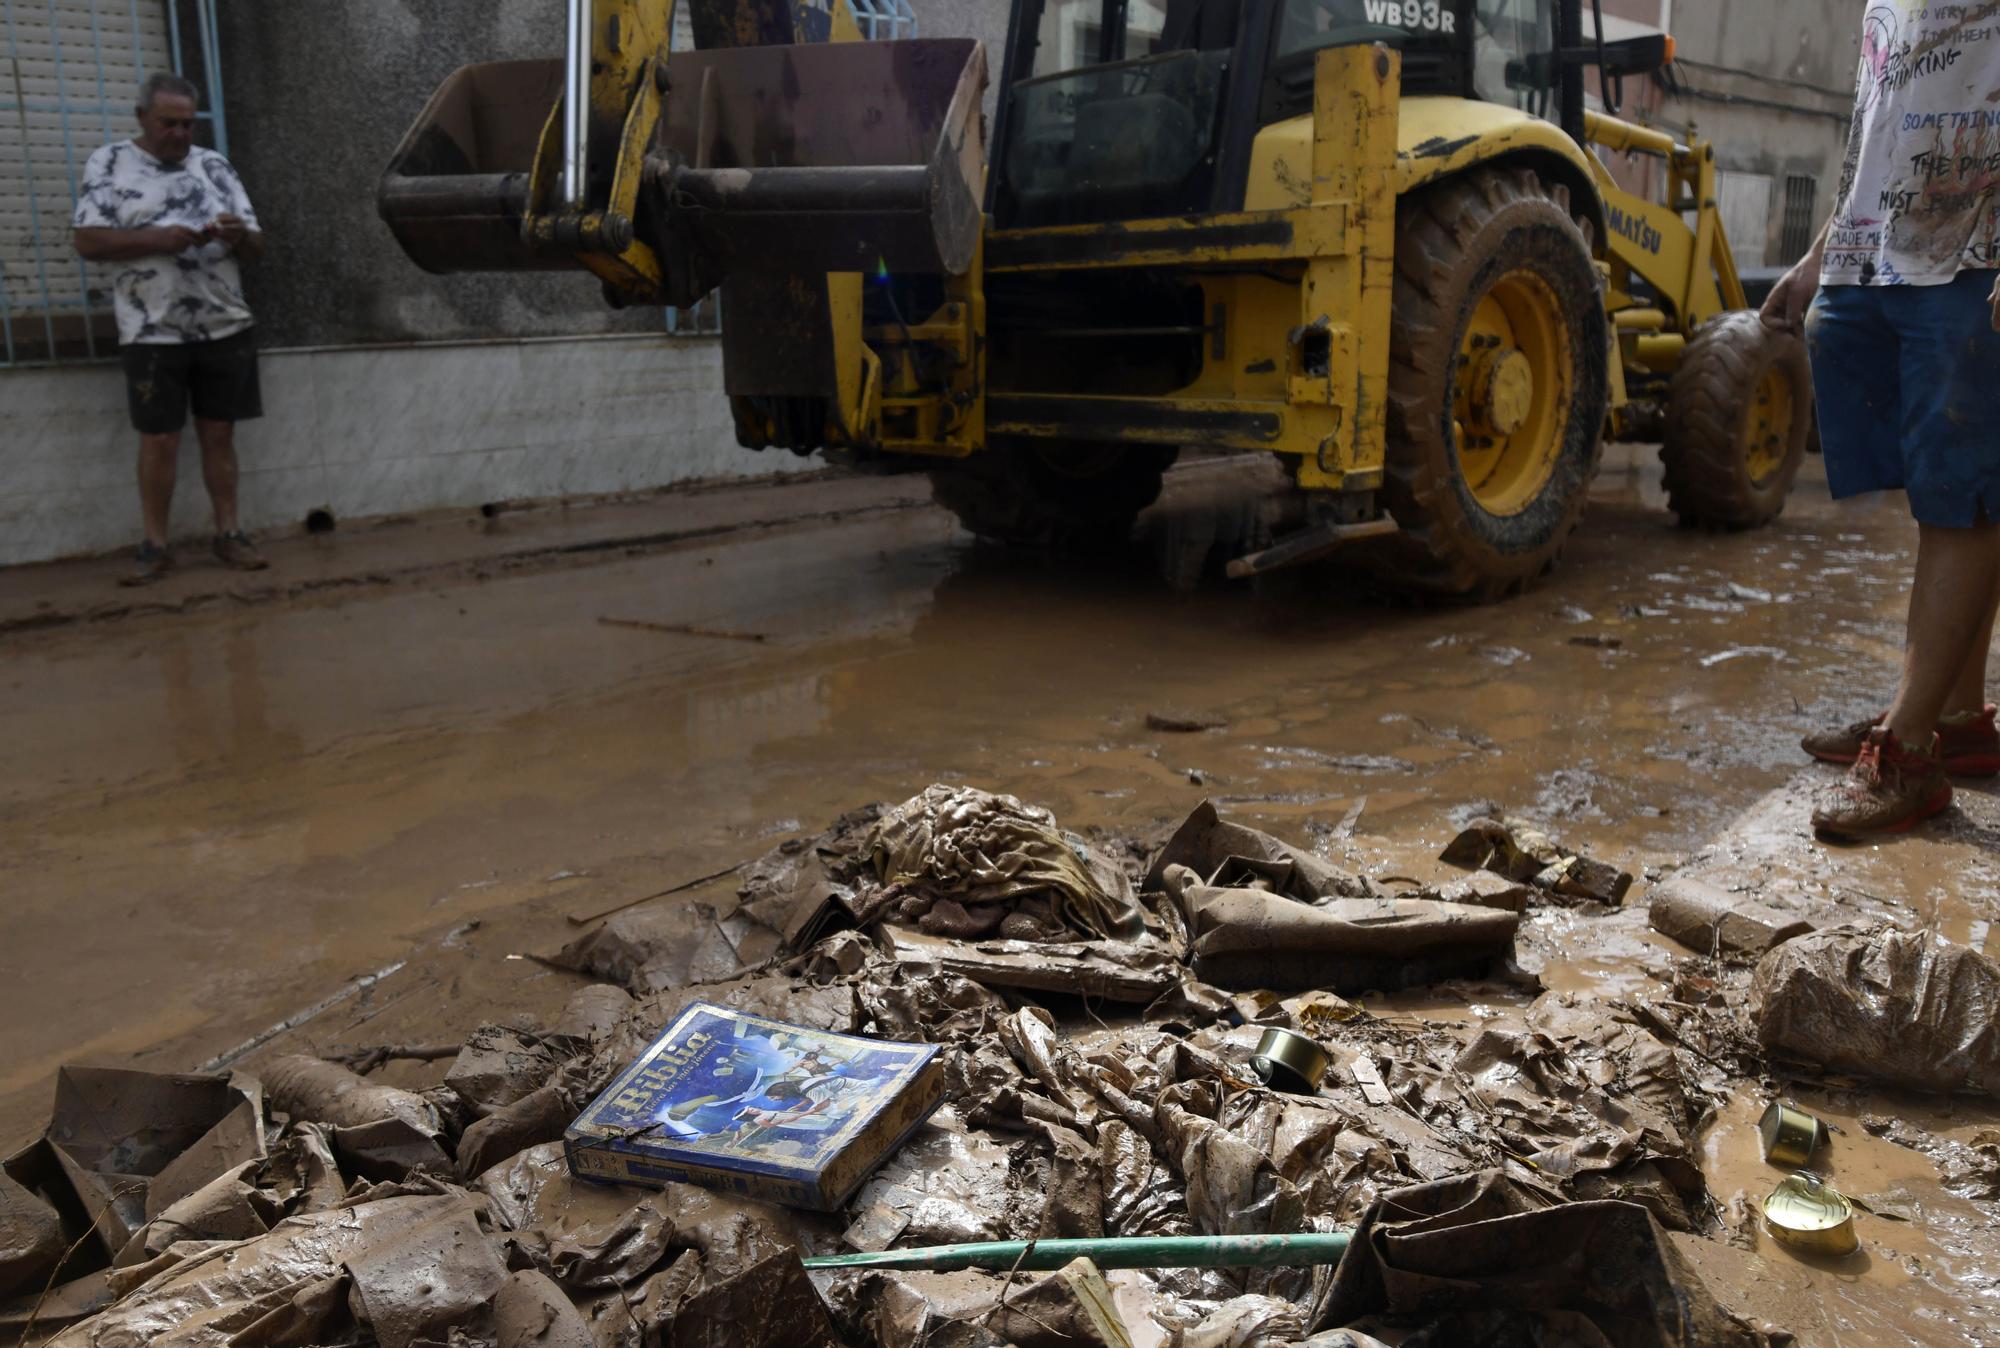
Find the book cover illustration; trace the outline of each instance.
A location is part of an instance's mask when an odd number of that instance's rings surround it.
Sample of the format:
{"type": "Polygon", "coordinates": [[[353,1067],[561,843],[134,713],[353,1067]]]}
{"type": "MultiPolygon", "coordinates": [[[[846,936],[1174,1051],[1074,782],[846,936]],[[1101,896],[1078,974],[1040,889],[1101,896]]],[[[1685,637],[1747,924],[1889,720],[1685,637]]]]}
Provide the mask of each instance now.
{"type": "MultiPolygon", "coordinates": [[[[878,1151],[854,1176],[873,1168],[937,1103],[935,1083],[913,1117],[898,1118],[893,1137],[864,1136],[881,1116],[912,1090],[938,1053],[937,1046],[877,1040],[818,1031],[698,1002],[688,1008],[570,1127],[566,1140],[575,1171],[596,1178],[705,1180],[699,1172],[711,1169],[788,1181],[816,1192],[821,1202],[838,1201],[820,1180],[858,1144],[878,1151]],[[649,1161],[687,1170],[649,1168],[649,1161]]],[[[730,1186],[751,1193],[759,1187],[737,1183],[730,1186]]]]}

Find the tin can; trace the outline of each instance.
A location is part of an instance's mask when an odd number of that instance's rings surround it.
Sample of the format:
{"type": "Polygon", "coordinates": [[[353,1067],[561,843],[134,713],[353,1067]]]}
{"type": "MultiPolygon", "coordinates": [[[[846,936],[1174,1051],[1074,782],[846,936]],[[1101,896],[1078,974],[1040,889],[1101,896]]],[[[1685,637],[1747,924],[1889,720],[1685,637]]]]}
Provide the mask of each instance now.
{"type": "Polygon", "coordinates": [[[1275,1089],[1298,1094],[1316,1094],[1330,1064],[1330,1056],[1316,1040],[1290,1030],[1275,1027],[1266,1029],[1251,1060],[1251,1067],[1261,1081],[1275,1089]]]}
{"type": "Polygon", "coordinates": [[[1796,1168],[1808,1164],[1815,1152],[1829,1140],[1828,1129],[1822,1120],[1774,1100],[1767,1108],[1759,1124],[1765,1162],[1796,1168]]]}
{"type": "Polygon", "coordinates": [[[1854,1229],[1853,1209],[1849,1200],[1811,1171],[1800,1170],[1782,1180],[1763,1203],[1766,1226],[1780,1243],[1805,1251],[1833,1255],[1852,1254],[1860,1245],[1854,1229]]]}

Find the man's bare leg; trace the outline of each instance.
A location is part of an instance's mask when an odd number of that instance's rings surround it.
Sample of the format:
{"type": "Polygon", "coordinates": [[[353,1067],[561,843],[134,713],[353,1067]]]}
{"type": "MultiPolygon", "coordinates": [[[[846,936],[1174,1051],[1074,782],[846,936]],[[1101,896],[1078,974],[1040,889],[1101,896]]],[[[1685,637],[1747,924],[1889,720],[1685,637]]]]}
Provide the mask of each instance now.
{"type": "MultiPolygon", "coordinates": [[[[1887,721],[1889,730],[1909,749],[1927,753],[1940,715],[1965,693],[1975,667],[1983,683],[1984,661],[1978,642],[1990,643],[1996,592],[2000,592],[2000,525],[1985,523],[1964,529],[1921,525],[1918,558],[1911,595],[1903,675],[1887,721]]],[[[1984,704],[1981,685],[1974,704],[1984,704]]]]}
{"type": "Polygon", "coordinates": [[[138,461],[138,484],[140,492],[145,541],[164,550],[168,540],[172,499],[175,491],[178,455],[181,438],[179,431],[160,434],[141,434],[138,461]]]}
{"type": "Polygon", "coordinates": [[[1988,603],[1985,621],[1974,641],[1944,709],[1946,716],[1968,713],[1974,715],[1982,713],[1987,702],[1987,672],[1992,646],[1996,616],[2000,616],[2000,582],[1996,582],[1995,590],[1988,603]]]}
{"type": "Polygon", "coordinates": [[[194,423],[202,454],[203,477],[213,508],[217,534],[226,536],[239,532],[237,499],[239,471],[233,440],[234,422],[197,418],[194,423]]]}

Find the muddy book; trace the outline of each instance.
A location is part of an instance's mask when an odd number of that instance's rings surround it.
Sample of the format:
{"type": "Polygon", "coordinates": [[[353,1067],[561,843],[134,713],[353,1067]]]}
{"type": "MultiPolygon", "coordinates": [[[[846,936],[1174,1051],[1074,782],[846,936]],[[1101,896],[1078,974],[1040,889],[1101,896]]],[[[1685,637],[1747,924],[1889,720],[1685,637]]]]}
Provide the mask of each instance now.
{"type": "Polygon", "coordinates": [[[697,1001],[684,1011],[565,1131],[564,1146],[571,1172],[580,1179],[652,1185],[683,1182],[801,1208],[832,1211],[938,1107],[943,1097],[943,1072],[936,1045],[910,1044],[818,1031],[697,1001]]]}

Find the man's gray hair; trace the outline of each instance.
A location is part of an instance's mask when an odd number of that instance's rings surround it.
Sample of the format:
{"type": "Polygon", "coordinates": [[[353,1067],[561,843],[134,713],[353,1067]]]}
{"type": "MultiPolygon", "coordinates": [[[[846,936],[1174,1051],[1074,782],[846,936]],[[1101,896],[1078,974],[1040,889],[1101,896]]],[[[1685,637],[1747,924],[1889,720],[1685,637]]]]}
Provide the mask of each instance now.
{"type": "Polygon", "coordinates": [[[200,100],[199,89],[194,83],[176,74],[168,72],[157,72],[148,76],[139,89],[136,111],[142,115],[150,110],[157,97],[162,94],[184,97],[198,104],[200,100]]]}

